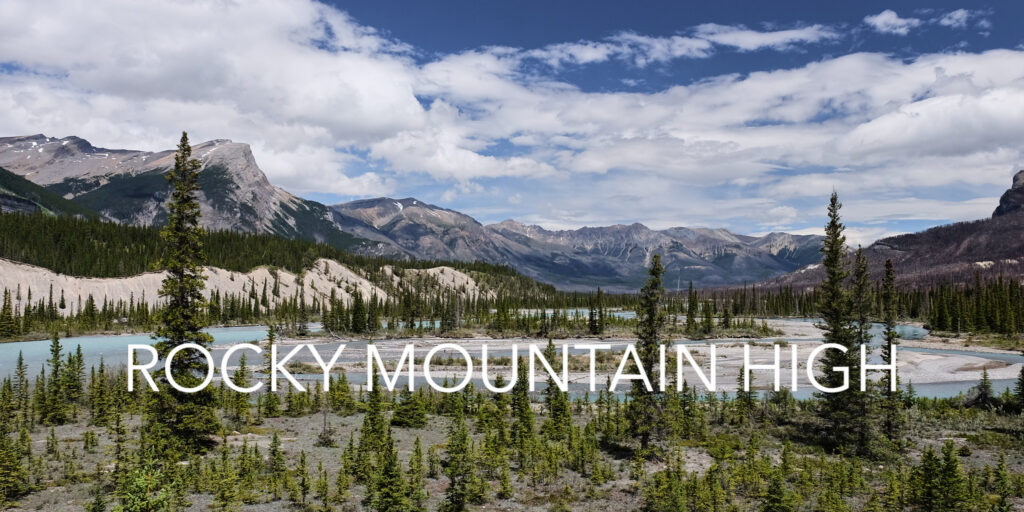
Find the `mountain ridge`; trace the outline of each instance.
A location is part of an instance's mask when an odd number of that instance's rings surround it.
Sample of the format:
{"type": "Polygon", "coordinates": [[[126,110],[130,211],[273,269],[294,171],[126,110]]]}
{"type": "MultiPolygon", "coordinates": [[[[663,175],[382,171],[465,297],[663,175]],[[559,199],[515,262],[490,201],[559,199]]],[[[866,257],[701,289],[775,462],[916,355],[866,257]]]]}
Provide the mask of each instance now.
{"type": "MultiPolygon", "coordinates": [[[[132,225],[160,225],[166,215],[166,204],[170,194],[170,186],[164,176],[173,166],[174,150],[151,152],[132,150],[97,148],[83,138],[71,136],[58,139],[41,135],[0,138],[0,166],[96,213],[109,220],[132,225]]],[[[199,199],[203,226],[208,229],[270,234],[328,243],[341,247],[355,247],[361,242],[335,226],[329,210],[322,204],[297,197],[271,184],[257,164],[249,145],[224,139],[217,139],[193,145],[193,156],[201,162],[199,199]]]]}
{"type": "MultiPolygon", "coordinates": [[[[425,260],[478,261],[511,266],[525,275],[567,289],[591,289],[600,285],[611,291],[634,291],[642,285],[653,254],[662,253],[667,280],[680,286],[691,280],[698,286],[715,286],[757,281],[787,273],[819,259],[817,236],[772,233],[761,237],[736,234],[724,229],[676,227],[657,231],[639,223],[589,227],[572,230],[551,230],[510,220],[486,226],[469,215],[413,198],[367,198],[329,206],[299,197],[271,184],[258,165],[249,145],[220,138],[193,145],[193,156],[201,162],[199,199],[203,225],[209,229],[269,234],[321,242],[365,255],[425,260]]],[[[77,136],[59,138],[37,135],[0,138],[0,166],[107,220],[134,225],[160,225],[165,217],[170,188],[164,175],[173,165],[174,150],[152,152],[100,148],[77,136]]]]}
{"type": "Polygon", "coordinates": [[[773,233],[759,237],[737,234],[721,228],[699,228],[676,227],[656,231],[640,223],[588,227],[566,230],[550,230],[538,225],[530,225],[510,219],[485,225],[467,215],[412,198],[379,197],[337,204],[330,206],[355,235],[380,242],[378,250],[381,255],[400,253],[438,259],[476,259],[511,266],[528,276],[569,289],[603,286],[611,290],[635,290],[644,282],[653,254],[661,252],[667,271],[665,279],[678,282],[689,281],[705,286],[750,282],[791,271],[819,259],[817,236],[773,233]]]}

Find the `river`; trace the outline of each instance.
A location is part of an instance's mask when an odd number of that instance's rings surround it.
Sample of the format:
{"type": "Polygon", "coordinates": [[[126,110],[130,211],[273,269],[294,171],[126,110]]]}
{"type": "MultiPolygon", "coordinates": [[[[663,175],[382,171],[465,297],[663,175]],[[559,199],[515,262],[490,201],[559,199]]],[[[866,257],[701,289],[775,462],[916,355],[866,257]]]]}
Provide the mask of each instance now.
{"type": "MultiPolygon", "coordinates": [[[[98,365],[102,357],[108,366],[119,367],[127,361],[127,347],[132,344],[154,344],[150,334],[129,335],[102,335],[71,337],[60,340],[66,352],[73,351],[77,345],[82,349],[86,368],[98,365]]],[[[0,344],[0,376],[12,374],[20,351],[31,375],[36,375],[49,357],[49,340],[38,340],[0,344]]],[[[217,353],[222,353],[228,346],[239,343],[258,341],[266,339],[267,329],[260,326],[243,326],[239,327],[223,327],[207,329],[214,339],[212,352],[216,361],[220,360],[217,353]]],[[[914,383],[915,392],[920,396],[933,397],[952,397],[965,392],[978,383],[975,379],[952,382],[928,383],[914,383]]],[[[910,347],[900,347],[899,351],[968,355],[1012,364],[1024,363],[1024,356],[1020,355],[910,347]]],[[[340,362],[362,360],[365,356],[365,341],[349,341],[340,362]]],[[[903,339],[921,339],[928,333],[918,326],[902,325],[898,329],[903,339]]],[[[317,344],[318,351],[328,359],[340,343],[317,338],[311,341],[317,344]]],[[[1013,386],[1015,379],[998,379],[992,381],[994,390],[999,393],[1013,386]]],[[[365,372],[348,372],[348,378],[354,384],[365,383],[365,372]]],[[[872,329],[873,345],[877,347],[881,342],[882,326],[877,324],[872,329]]],[[[588,389],[586,385],[572,383],[569,390],[575,395],[581,394],[588,389]]],[[[802,343],[821,341],[813,338],[782,338],[785,342],[802,343]]],[[[702,340],[682,343],[735,343],[737,340],[702,340]]],[[[490,351],[491,356],[509,355],[510,349],[495,348],[490,351]]],[[[250,352],[246,352],[250,365],[258,365],[261,357],[250,352]]],[[[811,395],[811,391],[800,390],[794,393],[797,398],[805,398],[811,395]]],[[[393,343],[405,344],[407,340],[377,341],[378,345],[393,343]]],[[[311,324],[311,331],[320,330],[319,324],[311,324]]],[[[303,352],[307,356],[296,359],[312,361],[307,352],[303,352]]],[[[478,379],[473,379],[476,386],[481,387],[483,383],[478,379]]],[[[229,364],[236,364],[239,353],[234,358],[229,364]]],[[[574,349],[572,353],[584,353],[574,349]]],[[[446,342],[459,343],[454,339],[446,342]]]]}

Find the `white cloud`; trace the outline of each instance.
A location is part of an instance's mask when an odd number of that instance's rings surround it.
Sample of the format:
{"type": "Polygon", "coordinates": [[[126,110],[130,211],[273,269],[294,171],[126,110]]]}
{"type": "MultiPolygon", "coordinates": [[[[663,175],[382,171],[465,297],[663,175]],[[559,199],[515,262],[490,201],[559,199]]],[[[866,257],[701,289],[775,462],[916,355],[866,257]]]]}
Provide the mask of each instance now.
{"type": "Polygon", "coordinates": [[[603,62],[613,59],[620,59],[642,68],[655,63],[662,64],[681,58],[700,59],[710,57],[714,52],[714,45],[733,47],[745,52],[763,49],[788,50],[800,45],[838,39],[841,35],[833,29],[819,24],[792,29],[773,31],[756,31],[740,25],[735,26],[707,23],[693,27],[693,37],[675,35],[663,37],[648,36],[627,31],[616,34],[601,41],[583,41],[555,44],[523,52],[522,57],[541,61],[555,69],[567,65],[582,65],[603,62]]]}
{"type": "Polygon", "coordinates": [[[910,30],[917,27],[923,23],[919,18],[902,18],[893,10],[887,9],[878,14],[866,16],[863,21],[878,32],[893,34],[904,36],[908,34],[910,30]]]}
{"type": "Polygon", "coordinates": [[[958,9],[945,14],[937,19],[937,23],[943,26],[954,28],[966,28],[970,13],[965,9],[958,9]]]}
{"type": "MultiPolygon", "coordinates": [[[[22,69],[0,74],[0,134],[80,135],[109,148],[167,149],[185,127],[195,140],[226,138],[252,143],[257,160],[273,182],[296,192],[327,192],[342,195],[380,195],[398,191],[413,178],[440,183],[446,200],[464,200],[501,186],[504,213],[556,226],[639,221],[660,227],[695,224],[801,228],[810,214],[801,202],[839,189],[848,205],[890,195],[892,190],[918,190],[938,197],[970,180],[978,203],[908,203],[932,218],[965,218],[983,211],[982,204],[1007,185],[1009,168],[1023,157],[1019,142],[1024,135],[1024,51],[1000,50],[981,53],[933,54],[907,60],[870,52],[828,57],[797,67],[713,77],[652,92],[588,92],[558,78],[557,68],[618,60],[639,68],[684,59],[711,58],[718,48],[786,50],[836,40],[835,30],[819,25],[762,32],[737,26],[701,25],[680,36],[656,37],[626,32],[598,41],[569,42],[536,49],[484,47],[453,54],[425,56],[323,4],[305,0],[287,2],[155,4],[115,0],[84,6],[70,0],[54,5],[18,1],[0,2],[0,62],[14,62],[22,69]]],[[[870,18],[895,34],[921,21],[885,13],[870,18]]],[[[856,214],[857,222],[884,221],[904,212],[878,207],[856,214]]]]}
{"type": "Polygon", "coordinates": [[[778,50],[786,50],[799,43],[815,43],[826,40],[836,39],[840,37],[839,33],[832,29],[818,24],[796,29],[763,32],[752,30],[742,26],[731,26],[712,23],[706,23],[696,27],[695,34],[699,37],[720,45],[731,46],[743,51],[749,51],[767,48],[778,50]]]}

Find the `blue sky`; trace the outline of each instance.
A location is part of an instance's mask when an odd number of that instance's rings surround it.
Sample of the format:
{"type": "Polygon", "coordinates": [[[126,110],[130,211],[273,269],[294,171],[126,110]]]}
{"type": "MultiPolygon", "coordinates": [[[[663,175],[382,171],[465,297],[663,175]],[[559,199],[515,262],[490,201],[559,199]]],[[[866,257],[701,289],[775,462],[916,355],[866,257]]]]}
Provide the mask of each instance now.
{"type": "Polygon", "coordinates": [[[1018,2],[786,2],[338,2],[290,1],[151,3],[114,0],[56,6],[18,0],[0,3],[0,109],[0,134],[80,135],[98,145],[156,150],[170,148],[183,127],[197,140],[224,138],[248,142],[271,181],[298,195],[330,203],[371,196],[412,197],[469,213],[485,223],[511,218],[552,228],[639,222],[656,228],[705,225],[752,234],[783,230],[803,233],[820,232],[826,198],[833,188],[842,196],[852,241],[866,243],[884,235],[988,215],[1024,158],[1024,35],[1018,30],[1024,7],[1018,2]]]}

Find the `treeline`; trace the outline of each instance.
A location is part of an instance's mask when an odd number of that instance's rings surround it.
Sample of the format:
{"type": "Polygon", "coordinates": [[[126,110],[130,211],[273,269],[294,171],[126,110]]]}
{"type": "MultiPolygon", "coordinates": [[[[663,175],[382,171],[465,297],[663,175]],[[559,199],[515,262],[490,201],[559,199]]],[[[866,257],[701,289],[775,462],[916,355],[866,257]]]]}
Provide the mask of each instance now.
{"type": "MultiPolygon", "coordinates": [[[[927,287],[901,288],[894,291],[893,307],[899,319],[924,322],[927,328],[943,332],[1015,335],[1024,333],[1024,285],[1021,281],[1000,276],[986,279],[977,274],[972,282],[958,285],[946,283],[927,287]]],[[[791,287],[780,287],[775,289],[753,288],[690,291],[687,296],[673,295],[667,299],[666,311],[671,315],[686,316],[687,324],[692,324],[694,318],[699,319],[708,308],[714,318],[747,316],[759,318],[782,317],[816,317],[822,298],[820,288],[796,291],[791,287]]],[[[869,317],[879,322],[884,316],[882,283],[872,281],[867,287],[865,300],[869,317]]]]}
{"type": "MultiPolygon", "coordinates": [[[[167,255],[167,246],[160,236],[160,228],[125,225],[97,220],[39,214],[28,215],[0,213],[0,257],[49,269],[62,274],[85,277],[125,277],[156,270],[159,261],[167,255]]],[[[245,272],[262,265],[282,268],[297,274],[308,268],[319,258],[333,259],[351,268],[377,272],[386,264],[402,269],[424,269],[444,265],[468,272],[479,272],[497,276],[522,277],[510,267],[479,262],[449,262],[418,260],[402,260],[362,256],[327,245],[301,240],[287,239],[272,235],[241,233],[229,231],[206,231],[200,237],[208,265],[232,271],[245,272]]]]}
{"type": "Polygon", "coordinates": [[[1024,332],[1024,285],[1019,281],[1000,278],[992,281],[983,282],[977,277],[972,285],[954,287],[947,284],[923,293],[924,301],[928,306],[928,320],[931,328],[940,331],[950,332],[995,333],[1009,335],[1024,332]]]}

